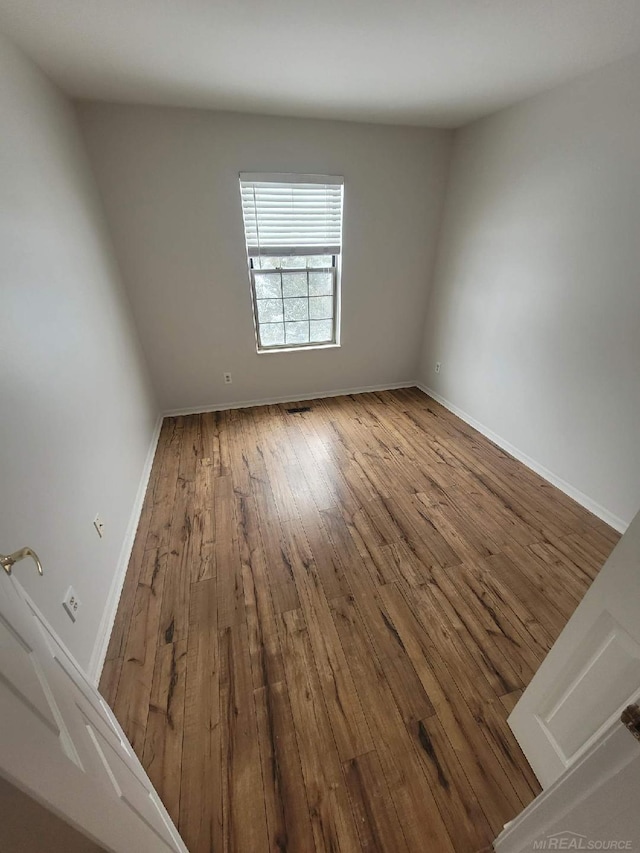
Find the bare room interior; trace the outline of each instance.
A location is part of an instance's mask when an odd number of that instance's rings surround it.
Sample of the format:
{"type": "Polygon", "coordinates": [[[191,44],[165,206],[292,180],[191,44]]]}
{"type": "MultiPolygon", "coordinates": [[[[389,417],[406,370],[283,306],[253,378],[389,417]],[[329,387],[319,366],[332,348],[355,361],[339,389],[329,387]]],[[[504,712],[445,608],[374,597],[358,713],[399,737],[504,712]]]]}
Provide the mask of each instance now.
{"type": "Polygon", "coordinates": [[[0,0],[0,392],[0,850],[4,853],[157,853],[322,853],[481,853],[563,849],[640,850],[640,4],[637,0],[438,0],[329,3],[114,0],[0,0]]]}

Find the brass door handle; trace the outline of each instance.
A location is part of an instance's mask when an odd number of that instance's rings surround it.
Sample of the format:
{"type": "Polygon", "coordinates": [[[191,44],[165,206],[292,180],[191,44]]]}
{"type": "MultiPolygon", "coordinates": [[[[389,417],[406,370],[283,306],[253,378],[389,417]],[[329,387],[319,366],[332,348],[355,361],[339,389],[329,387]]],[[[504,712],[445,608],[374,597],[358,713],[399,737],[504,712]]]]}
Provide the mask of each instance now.
{"type": "Polygon", "coordinates": [[[9,555],[0,555],[0,564],[9,576],[12,572],[12,568],[15,563],[27,557],[31,557],[36,564],[39,575],[43,576],[43,569],[40,560],[35,552],[30,547],[25,547],[9,555]]]}

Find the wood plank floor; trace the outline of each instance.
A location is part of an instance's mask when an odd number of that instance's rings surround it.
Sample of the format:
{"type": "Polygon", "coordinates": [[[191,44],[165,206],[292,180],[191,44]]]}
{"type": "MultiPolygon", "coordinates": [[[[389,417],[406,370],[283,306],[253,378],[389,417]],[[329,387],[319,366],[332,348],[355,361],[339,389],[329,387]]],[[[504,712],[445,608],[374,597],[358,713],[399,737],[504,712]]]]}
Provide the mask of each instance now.
{"type": "Polygon", "coordinates": [[[165,419],[100,686],[175,821],[191,853],[283,851],[457,851],[488,849],[494,837],[540,790],[505,721],[508,714],[616,542],[619,535],[418,390],[412,389],[312,401],[309,412],[288,415],[282,405],[165,419]]]}

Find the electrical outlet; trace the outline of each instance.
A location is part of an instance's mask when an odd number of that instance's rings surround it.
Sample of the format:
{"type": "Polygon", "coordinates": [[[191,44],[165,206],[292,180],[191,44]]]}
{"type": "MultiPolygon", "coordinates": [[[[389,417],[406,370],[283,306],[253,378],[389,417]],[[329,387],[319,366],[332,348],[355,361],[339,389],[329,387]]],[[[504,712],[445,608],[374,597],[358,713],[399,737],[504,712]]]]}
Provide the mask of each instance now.
{"type": "Polygon", "coordinates": [[[227,384],[231,384],[232,382],[232,377],[230,372],[226,372],[223,374],[224,378],[224,383],[227,384]]]}
{"type": "Polygon", "coordinates": [[[80,602],[73,587],[69,587],[62,603],[62,605],[72,621],[75,622],[80,608],[80,602]]]}
{"type": "Polygon", "coordinates": [[[93,524],[100,538],[103,538],[104,534],[104,523],[98,513],[93,520],[93,524]]]}
{"type": "Polygon", "coordinates": [[[435,365],[435,372],[436,374],[440,372],[441,366],[441,364],[438,360],[435,365]]]}

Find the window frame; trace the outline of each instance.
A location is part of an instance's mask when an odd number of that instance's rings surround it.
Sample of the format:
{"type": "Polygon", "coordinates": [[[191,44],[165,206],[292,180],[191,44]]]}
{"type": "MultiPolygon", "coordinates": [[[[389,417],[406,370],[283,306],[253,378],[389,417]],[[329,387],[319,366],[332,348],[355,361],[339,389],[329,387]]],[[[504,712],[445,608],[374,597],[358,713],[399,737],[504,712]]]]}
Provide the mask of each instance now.
{"type": "MultiPolygon", "coordinates": [[[[307,267],[277,267],[272,270],[257,269],[254,265],[254,260],[268,255],[248,255],[249,272],[256,344],[258,354],[274,352],[293,351],[331,348],[340,346],[339,335],[340,326],[339,322],[340,302],[339,296],[340,282],[340,264],[341,254],[331,253],[332,263],[331,267],[319,267],[315,269],[307,267]],[[258,315],[258,301],[255,284],[255,274],[265,272],[295,273],[300,272],[308,273],[316,271],[331,272],[333,280],[332,297],[333,303],[332,322],[333,332],[331,341],[313,342],[289,343],[270,345],[264,345],[261,340],[260,331],[260,323],[258,315]]],[[[316,253],[307,251],[302,257],[311,257],[316,253]]],[[[286,257],[287,253],[283,251],[276,256],[280,257],[286,257]]],[[[317,254],[327,255],[326,251],[317,254]]],[[[282,300],[284,305],[284,296],[282,300]]]]}
{"type": "MultiPolygon", "coordinates": [[[[252,305],[256,350],[258,354],[341,347],[341,299],[344,210],[344,176],[307,173],[273,173],[239,172],[239,179],[247,265],[252,305]],[[319,255],[332,257],[332,266],[316,267],[317,272],[323,270],[331,273],[333,288],[332,336],[330,341],[285,342],[281,344],[263,345],[260,334],[259,305],[256,290],[256,274],[270,270],[256,268],[256,262],[265,257],[281,258],[292,257],[310,258],[319,255]],[[297,204],[301,204],[303,215],[299,222],[292,218],[292,208],[282,204],[283,198],[278,196],[282,191],[291,189],[293,204],[296,185],[301,185],[297,204]],[[330,194],[320,201],[325,207],[314,207],[316,185],[330,194]],[[322,227],[322,213],[328,210],[328,217],[322,227]],[[282,221],[277,218],[278,210],[282,210],[282,221]],[[274,184],[274,195],[271,194],[270,184],[274,184]],[[311,221],[307,216],[311,212],[311,221]]],[[[313,272],[307,261],[306,267],[271,267],[272,272],[289,273],[313,272]]],[[[284,295],[280,295],[283,305],[283,324],[287,322],[284,318],[284,295]]],[[[307,301],[311,298],[307,287],[307,301]]]]}

